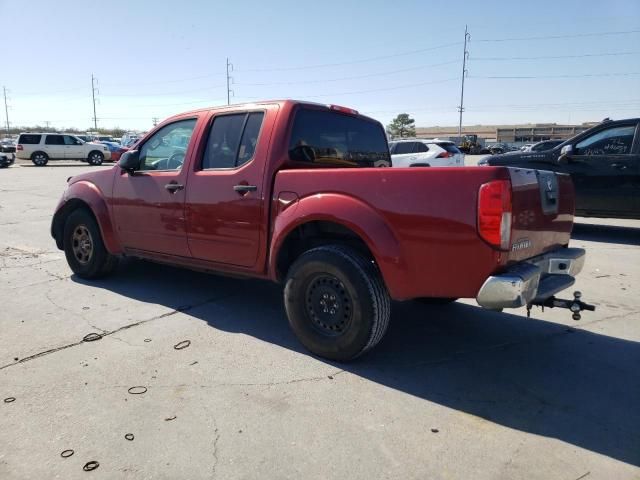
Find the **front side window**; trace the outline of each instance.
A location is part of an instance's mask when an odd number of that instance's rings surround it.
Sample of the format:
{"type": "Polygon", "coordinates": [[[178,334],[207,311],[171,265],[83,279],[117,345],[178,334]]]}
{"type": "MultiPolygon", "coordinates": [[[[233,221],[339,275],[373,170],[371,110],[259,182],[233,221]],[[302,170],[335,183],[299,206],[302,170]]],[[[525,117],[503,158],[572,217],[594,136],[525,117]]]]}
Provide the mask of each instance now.
{"type": "Polygon", "coordinates": [[[64,141],[65,145],[80,145],[82,144],[80,140],[72,136],[66,135],[64,137],[64,141]]]}
{"type": "Polygon", "coordinates": [[[64,141],[62,136],[60,135],[48,135],[45,140],[45,144],[48,145],[64,145],[64,141]]]}
{"type": "Polygon", "coordinates": [[[574,155],[605,155],[630,154],[635,130],[635,125],[614,127],[603,130],[592,135],[577,143],[573,152],[574,155]]]}
{"type": "Polygon", "coordinates": [[[202,164],[202,169],[215,169],[236,168],[246,163],[253,158],[260,130],[264,116],[264,112],[247,112],[216,116],[211,127],[202,164]]]}
{"type": "MultiPolygon", "coordinates": [[[[358,167],[385,166],[391,166],[390,156],[385,134],[379,123],[362,118],[331,111],[302,108],[296,114],[289,144],[289,156],[292,161],[323,165],[358,167]]],[[[397,144],[395,153],[400,153],[403,142],[397,144]]]]}
{"type": "Polygon", "coordinates": [[[176,122],[163,127],[149,138],[140,149],[140,170],[179,170],[183,165],[188,145],[194,130],[196,123],[196,119],[189,119],[176,122]]]}

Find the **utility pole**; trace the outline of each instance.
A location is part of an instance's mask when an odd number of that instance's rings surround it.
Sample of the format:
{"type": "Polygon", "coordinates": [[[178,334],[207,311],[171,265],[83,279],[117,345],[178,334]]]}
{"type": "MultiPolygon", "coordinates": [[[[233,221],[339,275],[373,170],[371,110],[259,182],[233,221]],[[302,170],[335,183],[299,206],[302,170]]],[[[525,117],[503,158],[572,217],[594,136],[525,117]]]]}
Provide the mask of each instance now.
{"type": "Polygon", "coordinates": [[[226,61],[226,74],[227,96],[227,104],[230,105],[230,95],[234,95],[234,91],[230,89],[230,84],[233,80],[233,79],[230,75],[230,70],[232,73],[233,69],[233,64],[229,62],[229,58],[227,56],[226,61]]]}
{"type": "Polygon", "coordinates": [[[466,61],[468,57],[469,53],[467,49],[467,43],[471,36],[468,32],[468,26],[465,24],[464,50],[463,57],[462,71],[461,86],[461,95],[460,104],[458,108],[459,112],[458,142],[460,143],[462,140],[462,117],[464,109],[464,87],[465,77],[467,73],[466,66],[466,61]]]}
{"type": "Polygon", "coordinates": [[[93,114],[94,126],[96,133],[97,131],[97,125],[96,106],[96,100],[95,96],[97,88],[96,86],[97,80],[97,78],[96,80],[93,74],[91,75],[92,89],[93,110],[94,116],[93,114]]]}
{"type": "Polygon", "coordinates": [[[159,118],[157,117],[152,117],[152,122],[154,127],[156,127],[159,121],[159,118]]]}
{"type": "Polygon", "coordinates": [[[8,112],[7,91],[6,87],[4,85],[3,87],[3,92],[5,109],[6,121],[6,132],[8,136],[9,134],[10,128],[8,112]]]}

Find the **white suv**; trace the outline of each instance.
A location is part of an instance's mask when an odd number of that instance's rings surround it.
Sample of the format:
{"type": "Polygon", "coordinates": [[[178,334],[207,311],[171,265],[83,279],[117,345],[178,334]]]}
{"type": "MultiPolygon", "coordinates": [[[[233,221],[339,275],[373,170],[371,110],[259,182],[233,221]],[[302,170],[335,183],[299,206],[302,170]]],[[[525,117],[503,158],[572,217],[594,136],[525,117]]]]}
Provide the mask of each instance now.
{"type": "Polygon", "coordinates": [[[456,146],[454,142],[436,139],[404,139],[389,142],[389,145],[393,167],[441,167],[464,166],[464,155],[456,146]]]}
{"type": "Polygon", "coordinates": [[[111,154],[107,146],[103,144],[90,142],[86,143],[74,135],[51,133],[23,133],[19,136],[16,148],[16,157],[22,159],[31,159],[36,166],[43,166],[47,164],[49,160],[71,159],[85,161],[93,165],[101,165],[104,160],[110,160],[111,154]]]}

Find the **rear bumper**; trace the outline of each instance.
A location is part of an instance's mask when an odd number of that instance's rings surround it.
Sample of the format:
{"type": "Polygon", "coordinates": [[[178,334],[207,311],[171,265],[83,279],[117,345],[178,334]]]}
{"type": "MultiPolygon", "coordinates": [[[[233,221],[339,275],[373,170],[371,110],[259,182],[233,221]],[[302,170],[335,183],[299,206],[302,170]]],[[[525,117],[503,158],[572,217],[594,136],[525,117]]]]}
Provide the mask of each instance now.
{"type": "Polygon", "coordinates": [[[573,248],[561,248],[537,257],[532,258],[511,267],[502,274],[491,276],[485,281],[476,298],[479,305],[486,308],[493,309],[522,307],[535,301],[542,301],[573,285],[575,281],[575,276],[583,269],[585,258],[585,249],[573,248]]]}

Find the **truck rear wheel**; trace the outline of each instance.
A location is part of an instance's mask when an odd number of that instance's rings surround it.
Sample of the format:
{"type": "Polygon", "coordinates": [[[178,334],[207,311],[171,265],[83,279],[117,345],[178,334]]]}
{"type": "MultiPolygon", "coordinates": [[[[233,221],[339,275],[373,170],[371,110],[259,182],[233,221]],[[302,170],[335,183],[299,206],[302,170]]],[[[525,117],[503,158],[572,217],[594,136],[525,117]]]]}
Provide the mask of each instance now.
{"type": "Polygon", "coordinates": [[[388,293],[377,267],[363,255],[351,248],[339,245],[328,245],[311,249],[300,256],[289,269],[284,290],[284,303],[291,328],[304,346],[313,353],[330,360],[347,361],[358,357],[378,344],[386,332],[389,323],[391,307],[388,293]]]}
{"type": "Polygon", "coordinates": [[[63,237],[63,242],[66,259],[73,272],[82,278],[89,279],[97,278],[107,275],[113,271],[117,265],[117,257],[109,254],[104,245],[98,225],[92,215],[84,209],[77,209],[70,214],[65,223],[63,237]]]}

